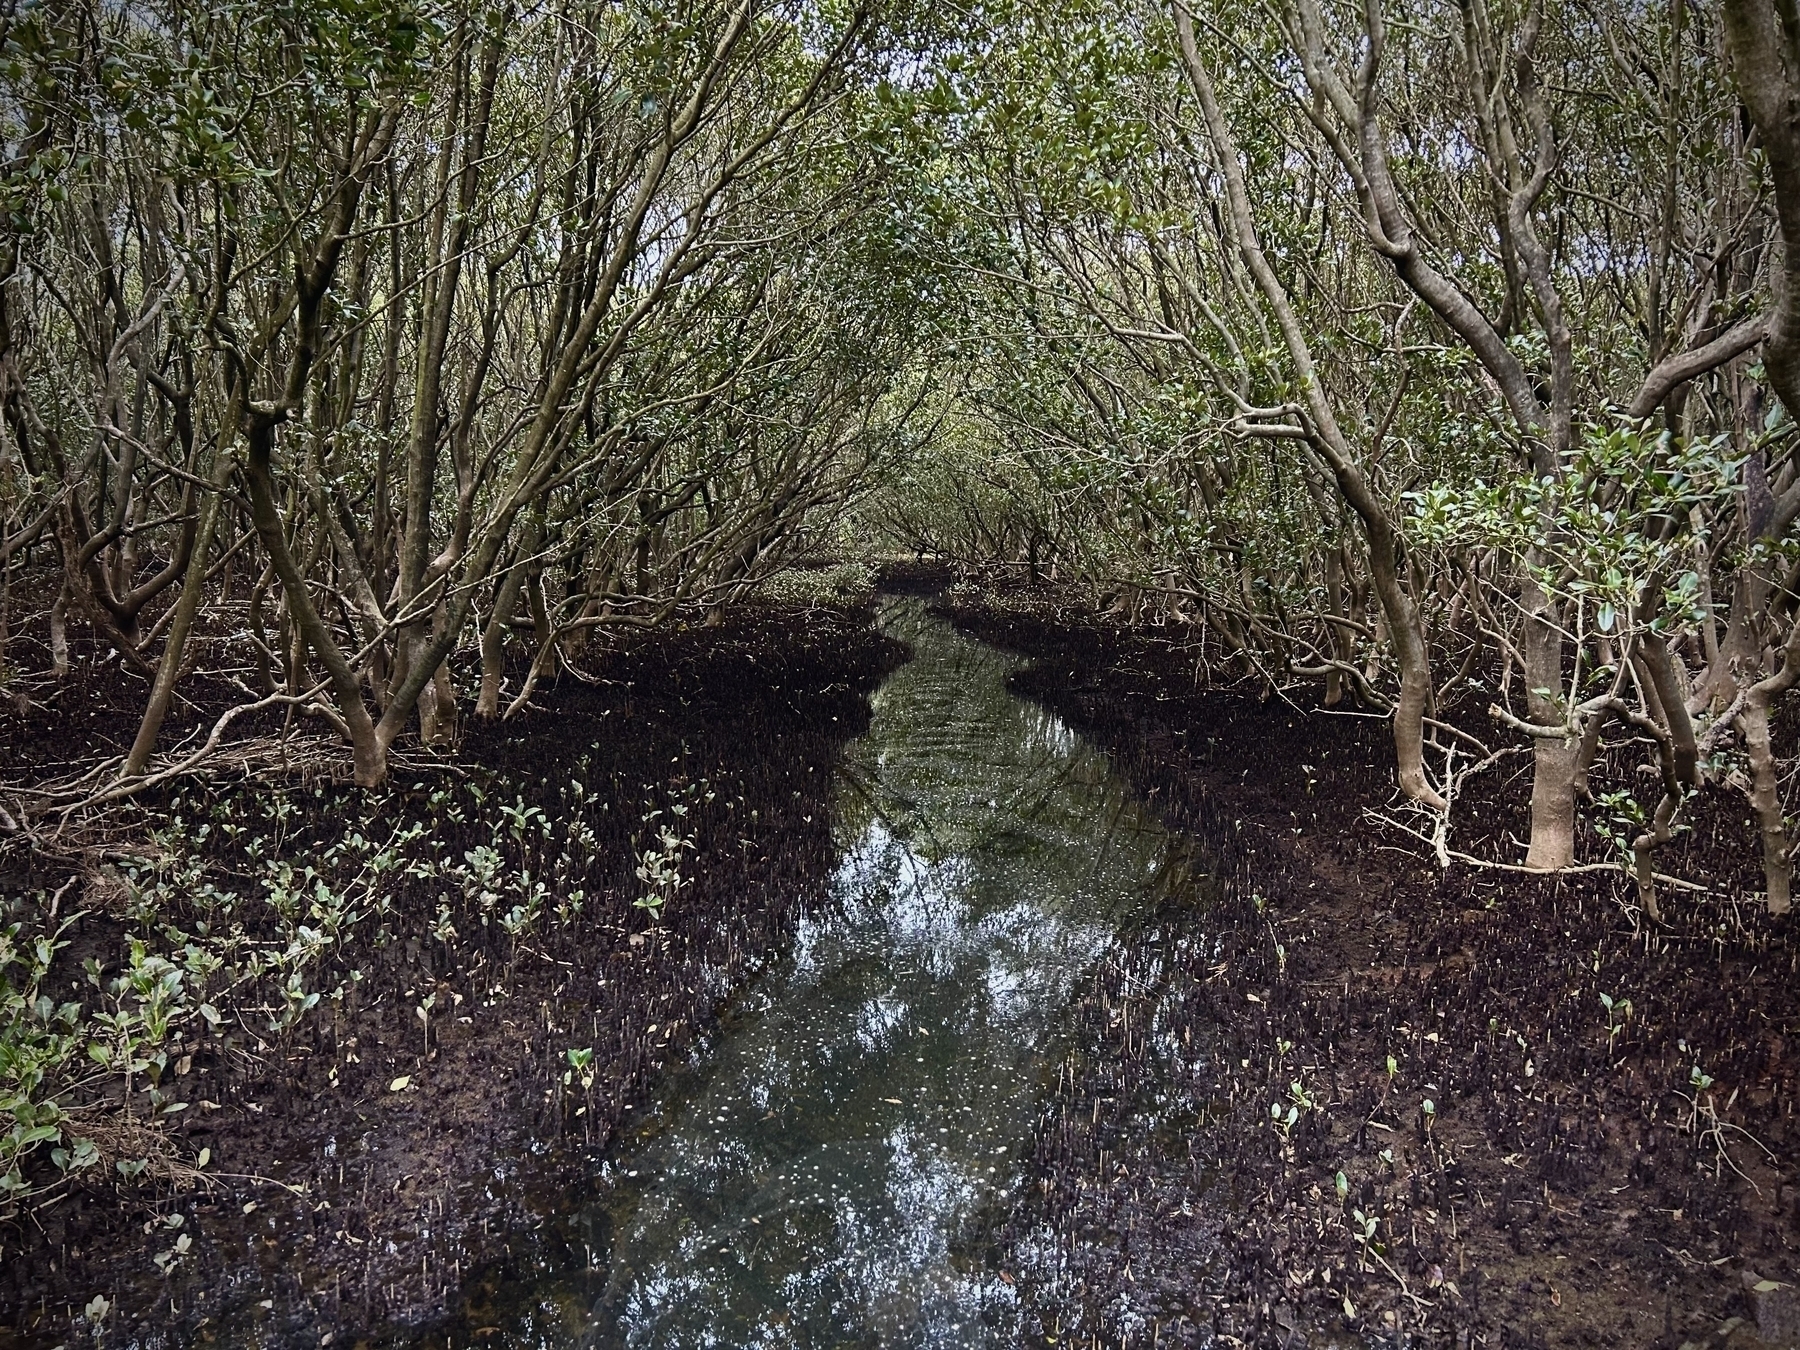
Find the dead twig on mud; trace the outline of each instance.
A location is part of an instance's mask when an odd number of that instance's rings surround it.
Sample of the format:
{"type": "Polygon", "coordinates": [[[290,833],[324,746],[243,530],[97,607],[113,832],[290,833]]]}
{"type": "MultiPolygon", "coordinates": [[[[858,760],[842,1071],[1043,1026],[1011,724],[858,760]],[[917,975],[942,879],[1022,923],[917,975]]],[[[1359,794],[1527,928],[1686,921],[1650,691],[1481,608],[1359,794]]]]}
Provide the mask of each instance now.
{"type": "Polygon", "coordinates": [[[219,716],[201,747],[179,762],[161,771],[119,783],[63,810],[65,819],[72,812],[114,802],[165,782],[190,770],[212,754],[230,723],[238,717],[275,706],[304,704],[312,701],[329,686],[329,680],[321,680],[302,695],[272,694],[252,703],[236,705],[219,716]]]}
{"type": "MultiPolygon", "coordinates": [[[[1698,1144],[1711,1143],[1716,1155],[1713,1174],[1718,1177],[1727,1166],[1760,1196],[1763,1189],[1731,1158],[1726,1141],[1726,1130],[1735,1131],[1751,1143],[1772,1164],[1780,1166],[1777,1155],[1741,1125],[1721,1120],[1714,1096],[1703,1088],[1711,1079],[1698,1080],[1694,1094],[1676,1093],[1690,1103],[1691,1109],[1687,1126],[1698,1144]],[[1705,1128],[1700,1127],[1704,1118],[1705,1128]]],[[[1735,1101],[1738,1093],[1734,1090],[1727,1104],[1727,1110],[1735,1101]]]]}
{"type": "MultiPolygon", "coordinates": [[[[16,816],[0,808],[0,832],[36,839],[31,823],[33,815],[57,817],[56,834],[62,834],[79,814],[109,806],[198,771],[224,773],[319,768],[334,772],[341,768],[341,756],[329,752],[336,744],[324,738],[299,742],[283,737],[258,736],[221,750],[224,732],[234,719],[276,706],[305,704],[325,689],[323,682],[302,695],[278,694],[229,708],[216,719],[204,742],[190,754],[158,771],[96,791],[81,792],[86,785],[108,773],[119,761],[117,756],[83,775],[38,786],[12,785],[7,791],[43,799],[34,811],[21,809],[16,816]]],[[[396,753],[389,758],[393,767],[460,774],[462,769],[434,757],[428,760],[396,753]]],[[[35,851],[44,851],[40,840],[35,851]]]]}
{"type": "MultiPolygon", "coordinates": [[[[1395,818],[1370,809],[1364,812],[1364,818],[1400,831],[1432,847],[1436,853],[1442,866],[1447,868],[1450,862],[1459,862],[1472,867],[1537,876],[1551,876],[1609,872],[1629,877],[1634,875],[1630,869],[1616,862],[1595,862],[1574,864],[1558,869],[1545,869],[1481,858],[1442,845],[1437,838],[1412,828],[1395,818]]],[[[1708,886],[1664,873],[1653,873],[1655,880],[1679,890],[1709,896],[1719,894],[1708,886]]]]}

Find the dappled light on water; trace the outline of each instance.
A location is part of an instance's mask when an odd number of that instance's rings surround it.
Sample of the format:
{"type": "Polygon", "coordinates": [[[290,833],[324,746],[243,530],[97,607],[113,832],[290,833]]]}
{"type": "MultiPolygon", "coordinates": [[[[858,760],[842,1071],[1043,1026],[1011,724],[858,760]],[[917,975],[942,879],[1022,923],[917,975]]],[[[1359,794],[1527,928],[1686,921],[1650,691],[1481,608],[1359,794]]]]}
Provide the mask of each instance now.
{"type": "Polygon", "coordinates": [[[713,1040],[666,1087],[606,1166],[602,1198],[581,1216],[588,1266],[500,1296],[514,1311],[484,1343],[648,1347],[975,1346],[1013,1342],[1018,1310],[1010,1273],[993,1266],[983,1235],[1019,1180],[1044,1084],[1069,1047],[1063,1010],[1079,977],[1183,865],[1181,852],[1093,749],[1055,718],[1006,689],[1014,659],[960,636],[916,601],[888,601],[881,622],[916,654],[877,694],[871,731],[852,746],[837,792],[842,857],[831,903],[803,920],[791,954],[740,999],[713,1040]]]}

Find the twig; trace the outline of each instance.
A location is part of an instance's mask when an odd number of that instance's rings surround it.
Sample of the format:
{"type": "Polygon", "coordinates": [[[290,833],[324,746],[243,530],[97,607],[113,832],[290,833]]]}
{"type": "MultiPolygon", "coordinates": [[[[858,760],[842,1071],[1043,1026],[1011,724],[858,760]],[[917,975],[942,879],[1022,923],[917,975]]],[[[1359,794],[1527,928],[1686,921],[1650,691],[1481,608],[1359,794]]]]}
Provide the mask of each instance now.
{"type": "Polygon", "coordinates": [[[217,746],[227,726],[240,715],[284,704],[302,704],[310,701],[327,687],[329,680],[322,680],[311,689],[300,695],[272,694],[254,703],[234,706],[220,715],[203,745],[185,759],[159,772],[123,782],[64,809],[62,813],[65,820],[73,812],[123,799],[184,773],[210,755],[217,746]]]}
{"type": "MultiPolygon", "coordinates": [[[[1549,869],[1484,859],[1446,847],[1439,849],[1435,840],[1393,818],[1368,809],[1366,817],[1399,830],[1433,847],[1442,861],[1447,859],[1475,867],[1539,876],[1550,876],[1610,872],[1631,876],[1631,870],[1616,862],[1592,862],[1549,869]]],[[[1662,873],[1652,873],[1657,881],[1681,890],[1708,895],[1715,893],[1711,887],[1662,873]]]]}

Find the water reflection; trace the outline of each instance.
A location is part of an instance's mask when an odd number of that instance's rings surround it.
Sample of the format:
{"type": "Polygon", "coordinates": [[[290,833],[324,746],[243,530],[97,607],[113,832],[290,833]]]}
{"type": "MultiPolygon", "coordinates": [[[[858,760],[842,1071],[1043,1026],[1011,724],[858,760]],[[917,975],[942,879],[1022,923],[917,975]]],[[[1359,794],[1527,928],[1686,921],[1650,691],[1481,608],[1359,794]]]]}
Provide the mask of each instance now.
{"type": "Polygon", "coordinates": [[[705,1056],[679,1073],[609,1166],[603,1199],[581,1217],[591,1268],[515,1294],[515,1311],[483,1344],[657,1347],[985,1346],[1013,1343],[1016,1311],[1011,1283],[959,1247],[1014,1183],[1048,1065],[1058,1061],[1064,1006],[1078,976],[1157,893],[1187,884],[1185,857],[1094,751],[1054,717],[1005,689],[1011,658],[963,638],[913,600],[891,600],[881,615],[886,630],[914,645],[915,657],[877,692],[871,731],[851,748],[838,793],[843,852],[832,905],[803,921],[792,954],[741,999],[705,1056]]]}

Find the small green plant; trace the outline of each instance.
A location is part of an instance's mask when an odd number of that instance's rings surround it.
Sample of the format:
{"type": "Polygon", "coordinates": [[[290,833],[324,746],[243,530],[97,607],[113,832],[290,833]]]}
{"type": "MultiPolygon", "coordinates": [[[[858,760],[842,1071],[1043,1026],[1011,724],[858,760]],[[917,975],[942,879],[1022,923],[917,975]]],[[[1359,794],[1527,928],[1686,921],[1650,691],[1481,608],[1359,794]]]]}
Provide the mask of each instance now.
{"type": "Polygon", "coordinates": [[[26,1197],[33,1190],[23,1174],[29,1158],[40,1149],[49,1147],[61,1173],[91,1166],[98,1159],[90,1142],[64,1140],[64,1114],[54,1092],[82,1051],[82,1006],[73,1002],[57,1003],[43,990],[56,953],[67,945],[62,936],[79,916],[71,916],[52,933],[25,937],[22,922],[13,922],[0,931],[0,1109],[12,1122],[10,1130],[0,1136],[0,1208],[26,1197]]]}
{"type": "Polygon", "coordinates": [[[1594,832],[1605,840],[1624,865],[1629,866],[1636,860],[1632,843],[1644,833],[1648,819],[1643,807],[1630,791],[1611,791],[1598,796],[1595,803],[1606,813],[1593,820],[1594,832]]]}
{"type": "Polygon", "coordinates": [[[1600,993],[1599,998],[1606,1013],[1609,1045],[1609,1049],[1624,1029],[1632,1014],[1633,1008],[1630,998],[1615,999],[1606,993],[1600,993]]]}
{"type": "Polygon", "coordinates": [[[504,859],[497,850],[485,845],[478,845],[464,854],[465,867],[460,869],[464,895],[474,901],[479,909],[482,923],[487,924],[504,888],[499,874],[504,859]]]}
{"type": "Polygon", "coordinates": [[[429,1055],[430,1038],[429,1034],[431,1009],[436,1005],[436,993],[424,996],[414,1010],[421,1023],[422,1029],[422,1053],[429,1055]]]}
{"type": "MultiPolygon", "coordinates": [[[[679,892],[691,880],[681,874],[679,864],[682,850],[694,848],[693,842],[664,825],[656,834],[656,843],[640,851],[635,875],[646,889],[633,903],[636,907],[646,910],[654,922],[659,921],[664,906],[674,900],[679,892]]],[[[644,818],[646,824],[651,823],[661,812],[650,812],[644,818]]]]}
{"type": "Polygon", "coordinates": [[[502,929],[517,943],[534,928],[544,909],[549,897],[548,889],[541,880],[535,882],[527,871],[521,875],[515,888],[524,894],[522,901],[513,905],[499,920],[502,929]]]}
{"type": "Polygon", "coordinates": [[[1302,1113],[1316,1109],[1316,1103],[1301,1080],[1293,1080],[1290,1085],[1287,1103],[1277,1102],[1271,1103],[1270,1110],[1271,1123],[1285,1141],[1289,1138],[1302,1113]]]}
{"type": "MultiPolygon", "coordinates": [[[[188,1234],[182,1233],[176,1239],[172,1247],[154,1255],[152,1260],[165,1277],[170,1275],[179,1261],[191,1248],[192,1240],[188,1234]]],[[[180,1214],[171,1217],[181,1219],[180,1214]]]]}
{"type": "Polygon", "coordinates": [[[1685,1095],[1690,1104],[1690,1113],[1686,1127],[1691,1131],[1697,1130],[1700,1118],[1705,1108],[1702,1101],[1703,1097],[1713,1086],[1715,1080],[1697,1063],[1691,1066],[1688,1079],[1689,1093],[1685,1095]]]}
{"type": "Polygon", "coordinates": [[[567,1085],[578,1076],[583,1090],[591,1089],[594,1079],[594,1066],[595,1051],[593,1047],[579,1048],[570,1047],[566,1052],[566,1057],[569,1067],[563,1074],[563,1083],[567,1085]]]}
{"type": "Polygon", "coordinates": [[[543,811],[535,806],[526,806],[521,795],[512,806],[500,805],[499,810],[501,815],[507,822],[511,833],[515,840],[521,840],[528,829],[535,821],[547,830],[549,823],[543,811]]]}

